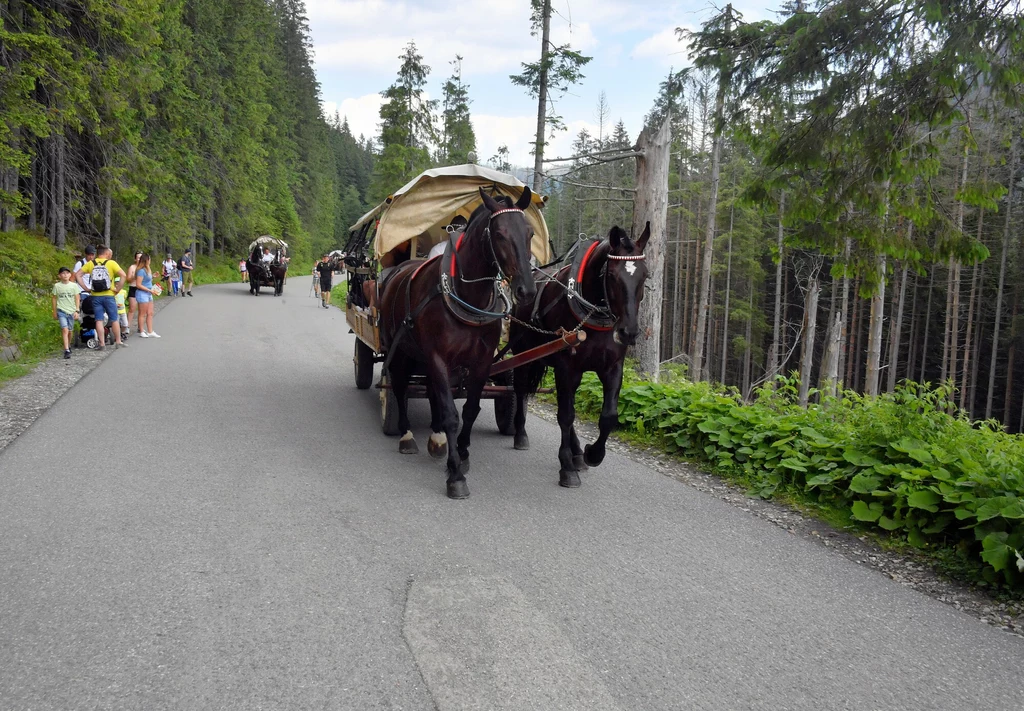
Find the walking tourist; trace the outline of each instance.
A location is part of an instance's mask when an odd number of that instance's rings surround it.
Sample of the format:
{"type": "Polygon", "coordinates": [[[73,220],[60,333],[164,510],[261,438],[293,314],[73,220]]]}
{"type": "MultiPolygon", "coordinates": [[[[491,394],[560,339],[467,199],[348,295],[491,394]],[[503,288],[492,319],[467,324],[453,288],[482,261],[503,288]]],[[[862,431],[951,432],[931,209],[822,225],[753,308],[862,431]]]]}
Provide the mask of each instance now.
{"type": "Polygon", "coordinates": [[[151,259],[150,255],[143,253],[136,275],[136,286],[137,292],[136,297],[139,303],[140,337],[145,338],[159,338],[162,337],[153,330],[153,324],[154,306],[153,302],[154,292],[154,287],[150,263],[151,259]]]}
{"type": "Polygon", "coordinates": [[[191,298],[194,284],[192,272],[194,268],[191,249],[186,249],[177,266],[180,273],[180,288],[182,297],[187,294],[191,298]]]}
{"type": "Polygon", "coordinates": [[[248,283],[248,277],[247,264],[245,259],[239,261],[239,268],[241,279],[243,283],[248,283]]]}
{"type": "Polygon", "coordinates": [[[53,285],[52,295],[54,318],[58,320],[61,327],[64,347],[64,359],[70,359],[71,354],[70,344],[75,325],[75,320],[79,317],[80,303],[80,287],[71,281],[72,273],[67,267],[61,267],[58,273],[59,281],[53,285]]]}
{"type": "Polygon", "coordinates": [[[136,322],[138,309],[136,298],[135,273],[138,267],[139,261],[143,253],[141,251],[137,251],[134,256],[133,264],[129,266],[127,273],[127,298],[128,306],[127,323],[129,324],[136,322]]]}
{"type": "Polygon", "coordinates": [[[171,253],[167,253],[165,259],[162,263],[162,278],[165,283],[165,287],[169,295],[176,293],[173,288],[172,279],[173,274],[176,265],[172,257],[171,253]]]}
{"type": "Polygon", "coordinates": [[[105,328],[104,319],[109,317],[116,348],[127,345],[122,340],[115,294],[121,289],[114,281],[118,276],[122,282],[126,277],[125,273],[113,258],[110,247],[101,247],[96,257],[83,265],[75,274],[75,279],[82,288],[86,288],[85,276],[89,277],[88,285],[93,312],[96,320],[96,329],[99,350],[104,350],[105,328]]]}
{"type": "Polygon", "coordinates": [[[323,255],[320,262],[316,267],[319,277],[319,285],[322,304],[325,309],[329,307],[331,293],[333,273],[333,266],[329,263],[327,255],[323,255]]]}

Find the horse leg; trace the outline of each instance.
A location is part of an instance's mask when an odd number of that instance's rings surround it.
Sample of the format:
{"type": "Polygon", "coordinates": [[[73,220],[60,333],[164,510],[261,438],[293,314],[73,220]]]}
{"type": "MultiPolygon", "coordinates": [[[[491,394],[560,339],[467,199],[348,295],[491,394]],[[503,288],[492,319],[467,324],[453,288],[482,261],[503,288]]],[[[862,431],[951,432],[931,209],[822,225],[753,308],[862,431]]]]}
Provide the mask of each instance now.
{"type": "Polygon", "coordinates": [[[584,459],[582,448],[574,424],[570,432],[570,445],[572,453],[574,467],[579,471],[583,471],[589,468],[584,459]]]}
{"type": "Polygon", "coordinates": [[[405,454],[418,454],[418,446],[412,433],[408,415],[408,402],[407,393],[410,377],[411,361],[399,353],[393,359],[388,370],[389,381],[394,393],[398,408],[398,429],[402,433],[399,443],[399,452],[405,454]]]}
{"type": "MultiPolygon", "coordinates": [[[[458,423],[458,413],[452,395],[447,365],[436,355],[428,362],[428,387],[432,390],[434,400],[439,406],[439,421],[449,443],[456,442],[458,423]]],[[[468,497],[470,492],[462,469],[457,447],[449,445],[447,453],[447,468],[448,476],[446,484],[448,498],[459,499],[468,497]]]]}
{"type": "Polygon", "coordinates": [[[442,414],[443,410],[443,405],[437,402],[434,391],[428,385],[427,392],[431,413],[431,427],[432,433],[428,440],[428,452],[432,458],[440,459],[447,457],[448,441],[443,428],[442,414]]]}
{"type": "Polygon", "coordinates": [[[467,398],[463,410],[462,426],[457,442],[458,453],[461,460],[461,470],[464,475],[470,471],[469,456],[469,449],[472,429],[481,409],[480,402],[483,388],[487,378],[487,371],[479,372],[472,372],[468,375],[466,386],[467,398]]]}
{"type": "Polygon", "coordinates": [[[560,463],[559,480],[559,485],[568,488],[575,488],[580,486],[580,478],[573,462],[572,437],[572,432],[575,419],[575,396],[582,378],[582,373],[563,364],[555,367],[555,376],[558,405],[557,419],[561,432],[561,442],[558,454],[560,463]]]}
{"type": "Polygon", "coordinates": [[[526,406],[529,394],[530,369],[538,367],[535,363],[514,369],[513,383],[517,403],[514,418],[515,433],[514,438],[514,449],[524,451],[529,450],[530,445],[528,436],[525,430],[526,414],[526,406]]]}
{"type": "Polygon", "coordinates": [[[584,460],[591,467],[600,466],[605,456],[605,444],[610,433],[618,422],[618,401],[621,388],[623,373],[623,367],[621,361],[610,369],[597,373],[603,385],[603,401],[602,410],[599,420],[599,437],[593,444],[585,446],[584,453],[584,460]]]}

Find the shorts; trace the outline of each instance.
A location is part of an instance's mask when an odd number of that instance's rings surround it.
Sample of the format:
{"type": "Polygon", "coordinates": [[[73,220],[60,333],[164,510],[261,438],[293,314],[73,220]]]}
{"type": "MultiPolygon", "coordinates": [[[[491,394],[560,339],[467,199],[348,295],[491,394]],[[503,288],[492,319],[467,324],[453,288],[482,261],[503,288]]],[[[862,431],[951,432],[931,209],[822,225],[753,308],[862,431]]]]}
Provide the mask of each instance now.
{"type": "Polygon", "coordinates": [[[118,307],[114,296],[102,296],[92,295],[92,304],[94,316],[97,322],[102,322],[107,316],[113,322],[118,320],[118,307]]]}
{"type": "Polygon", "coordinates": [[[74,314],[58,311],[58,318],[61,328],[72,330],[74,329],[75,319],[74,314]]]}
{"type": "Polygon", "coordinates": [[[137,303],[142,304],[149,303],[153,301],[153,297],[151,293],[144,291],[137,291],[136,297],[137,303]]]}
{"type": "Polygon", "coordinates": [[[137,294],[137,287],[131,285],[128,289],[127,298],[136,298],[137,294]]]}
{"type": "Polygon", "coordinates": [[[330,291],[332,287],[331,286],[331,282],[329,281],[320,280],[320,287],[322,291],[330,291]]]}

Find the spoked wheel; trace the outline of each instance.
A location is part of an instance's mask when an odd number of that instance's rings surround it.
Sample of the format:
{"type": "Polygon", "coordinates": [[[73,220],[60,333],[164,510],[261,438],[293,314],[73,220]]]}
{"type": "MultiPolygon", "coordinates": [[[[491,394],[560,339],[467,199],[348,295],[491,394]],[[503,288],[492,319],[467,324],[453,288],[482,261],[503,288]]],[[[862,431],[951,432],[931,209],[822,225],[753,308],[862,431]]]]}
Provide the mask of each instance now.
{"type": "Polygon", "coordinates": [[[363,342],[357,338],[355,341],[354,366],[356,387],[361,390],[367,389],[372,385],[374,365],[373,350],[363,342]]]}
{"type": "MultiPolygon", "coordinates": [[[[517,402],[514,391],[508,394],[499,396],[494,399],[494,403],[495,417],[499,433],[503,435],[515,435],[515,427],[514,423],[517,406],[517,402]]],[[[513,383],[513,373],[509,372],[507,375],[503,374],[494,384],[511,386],[513,383]]]]}
{"type": "Polygon", "coordinates": [[[386,386],[389,384],[389,378],[386,371],[382,371],[380,382],[381,422],[383,434],[387,436],[397,436],[403,433],[399,432],[398,422],[399,416],[397,399],[392,389],[386,386]]]}

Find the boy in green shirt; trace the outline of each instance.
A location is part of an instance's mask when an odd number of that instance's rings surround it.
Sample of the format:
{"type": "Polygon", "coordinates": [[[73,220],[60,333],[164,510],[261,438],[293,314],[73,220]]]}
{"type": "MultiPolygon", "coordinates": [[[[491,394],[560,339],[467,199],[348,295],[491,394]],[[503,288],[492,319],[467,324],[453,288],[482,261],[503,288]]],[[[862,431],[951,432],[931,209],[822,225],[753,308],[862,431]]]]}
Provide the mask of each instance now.
{"type": "MultiPolygon", "coordinates": [[[[118,316],[123,338],[130,335],[129,328],[129,324],[126,305],[127,289],[123,288],[115,294],[115,302],[117,305],[118,316]]],[[[119,284],[121,280],[119,278],[114,281],[119,284]]]]}
{"type": "Polygon", "coordinates": [[[73,333],[75,321],[78,317],[80,306],[80,287],[71,281],[71,271],[66,267],[61,267],[58,274],[60,281],[54,285],[52,292],[52,298],[54,318],[58,320],[61,326],[64,346],[64,359],[70,359],[71,355],[70,344],[71,333],[73,333]]]}

